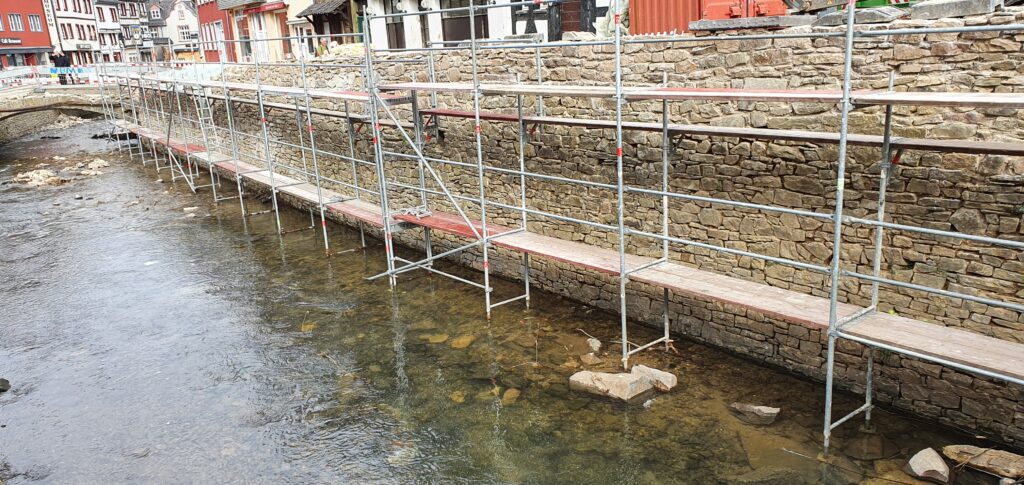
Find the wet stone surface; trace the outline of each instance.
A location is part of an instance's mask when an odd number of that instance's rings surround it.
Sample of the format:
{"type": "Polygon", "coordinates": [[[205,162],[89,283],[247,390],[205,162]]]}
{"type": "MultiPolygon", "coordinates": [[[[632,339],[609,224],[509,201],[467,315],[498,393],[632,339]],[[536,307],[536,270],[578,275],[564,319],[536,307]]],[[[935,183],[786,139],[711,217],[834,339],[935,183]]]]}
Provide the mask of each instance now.
{"type": "MultiPolygon", "coordinates": [[[[208,192],[193,195],[183,183],[170,184],[170,175],[127,160],[103,140],[88,140],[103,124],[89,123],[61,131],[62,140],[30,139],[0,148],[0,182],[58,155],[74,160],[107,159],[103,174],[55,186],[0,185],[0,291],[0,372],[13,386],[0,396],[0,480],[8,483],[251,482],[302,483],[724,483],[780,476],[790,483],[845,482],[874,476],[876,464],[837,455],[839,467],[818,462],[823,387],[691,342],[677,341],[678,355],[658,350],[641,354],[635,361],[677,375],[678,386],[641,403],[625,403],[569,390],[568,379],[593,349],[580,329],[604,342],[586,370],[618,373],[617,318],[537,291],[529,309],[507,304],[486,321],[480,292],[461,283],[414,272],[401,277],[397,289],[363,279],[386,269],[380,246],[325,259],[320,234],[309,231],[276,237],[272,214],[242,220],[237,200],[214,205],[208,192]],[[728,412],[728,404],[739,401],[783,408],[771,426],[749,426],[728,412]]],[[[920,449],[967,441],[952,432],[876,409],[875,428],[885,436],[885,463],[905,461],[920,449]]],[[[331,225],[331,243],[336,250],[358,246],[358,233],[331,225]]],[[[837,449],[863,438],[852,422],[836,431],[837,449]]],[[[281,223],[288,229],[308,224],[308,215],[285,210],[281,223]]],[[[835,411],[843,413],[860,405],[859,398],[839,394],[835,411]]],[[[516,283],[497,281],[495,294],[507,298],[520,289],[516,283]]],[[[636,339],[656,338],[637,329],[636,339]]],[[[252,199],[251,211],[265,207],[252,199]]]]}

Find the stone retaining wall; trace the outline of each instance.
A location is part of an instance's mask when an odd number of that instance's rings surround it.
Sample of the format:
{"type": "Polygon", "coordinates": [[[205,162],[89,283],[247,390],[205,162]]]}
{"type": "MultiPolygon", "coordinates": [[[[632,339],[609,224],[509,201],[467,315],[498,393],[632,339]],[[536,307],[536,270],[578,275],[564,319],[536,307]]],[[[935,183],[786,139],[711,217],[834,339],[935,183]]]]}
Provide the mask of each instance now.
{"type": "MultiPolygon", "coordinates": [[[[1024,159],[908,151],[894,171],[889,185],[887,213],[894,223],[1024,240],[1024,159]]],[[[693,136],[683,138],[671,153],[670,186],[676,192],[825,212],[833,211],[837,146],[693,136]]],[[[623,60],[625,84],[660,83],[665,75],[672,86],[786,89],[838,89],[842,71],[842,39],[782,39],[629,45],[623,60]]],[[[897,90],[1018,92],[1024,88],[1024,35],[975,33],[911,35],[856,41],[854,89],[884,89],[893,71],[897,90]]],[[[985,432],[1021,447],[1024,442],[1024,390],[893,354],[884,354],[877,369],[878,401],[953,425],[985,432]]],[[[1024,303],[1024,254],[1018,251],[906,232],[885,231],[882,277],[1024,303]]],[[[823,378],[826,338],[821,331],[780,322],[744,309],[673,296],[670,315],[673,331],[818,379],[823,378]]],[[[670,231],[673,236],[823,265],[831,258],[831,226],[817,220],[704,203],[674,201],[669,204],[670,231]]],[[[605,183],[615,180],[613,131],[548,126],[530,134],[524,151],[526,168],[541,173],[605,183]]],[[[671,122],[829,131],[838,129],[839,115],[834,106],[806,103],[714,102],[688,101],[669,103],[671,122]]],[[[884,286],[880,293],[880,310],[1024,343],[1024,317],[1013,311],[884,286]]],[[[896,107],[893,132],[898,136],[1003,141],[1024,141],[1023,117],[1017,110],[896,107]]],[[[672,258],[700,268],[827,298],[826,276],[754,259],[673,244],[672,258]]],[[[614,191],[534,179],[526,182],[529,208],[615,225],[614,191]]],[[[616,280],[551,261],[532,259],[531,273],[535,286],[612,311],[618,309],[616,280]]],[[[612,82],[612,48],[577,46],[544,53],[544,81],[602,85],[612,82]]],[[[845,210],[853,216],[872,217],[876,208],[880,149],[850,147],[845,210]]],[[[662,139],[659,133],[625,132],[625,178],[630,186],[659,187],[662,139]]],[[[356,124],[356,143],[350,147],[345,122],[314,116],[316,148],[372,161],[369,126],[356,124]]],[[[480,51],[481,79],[488,83],[530,79],[535,75],[533,51],[480,51]]],[[[476,163],[475,136],[469,120],[441,119],[443,138],[433,138],[424,146],[427,155],[476,163]]],[[[515,123],[483,123],[483,160],[497,167],[518,168],[518,136],[515,123]]],[[[618,237],[615,232],[530,216],[529,231],[614,249],[618,237]]],[[[615,106],[609,99],[549,98],[542,101],[547,115],[612,120],[615,106]]],[[[843,268],[871,274],[873,230],[848,224],[844,230],[843,268]]],[[[835,371],[843,388],[862,390],[865,348],[841,341],[835,371]]],[[[628,226],[660,232],[661,198],[632,195],[626,198],[628,226]]],[[[629,317],[651,323],[661,321],[660,290],[633,283],[629,285],[629,317]]],[[[362,72],[313,66],[307,74],[311,87],[360,89],[362,72]]],[[[987,16],[954,20],[897,22],[891,27],[1000,24],[1024,21],[1024,10],[1010,9],[987,16]]],[[[308,147],[308,138],[299,139],[294,110],[271,110],[267,127],[272,138],[308,147]]],[[[476,169],[434,164],[452,193],[477,197],[476,169]]],[[[438,81],[469,82],[469,56],[455,53],[434,57],[438,81]]],[[[519,178],[494,173],[485,180],[488,197],[503,204],[518,204],[519,178]]],[[[382,81],[426,80],[425,63],[377,63],[382,81]]],[[[851,132],[881,134],[884,109],[876,107],[855,110],[850,117],[851,132]]],[[[321,154],[316,161],[326,176],[349,183],[353,182],[351,161],[321,154]]],[[[660,101],[627,104],[626,120],[661,122],[660,101]]],[[[867,306],[871,287],[847,278],[842,281],[840,300],[867,306]]],[[[260,74],[263,83],[293,86],[299,78],[294,70],[263,67],[260,74]]],[[[520,256],[497,249],[493,270],[514,278],[519,275],[520,256]]],[[[249,105],[235,111],[236,127],[258,136],[260,115],[249,105]]],[[[393,178],[415,184],[419,173],[411,160],[388,159],[393,178]]],[[[275,159],[300,167],[313,161],[293,148],[274,146],[275,159]]],[[[627,242],[631,253],[660,256],[658,241],[633,237],[627,242]]],[[[515,97],[486,97],[484,110],[516,113],[515,97]]],[[[469,95],[440,95],[439,107],[472,110],[469,95]]],[[[517,226],[518,214],[490,206],[488,221],[517,226]]],[[[384,127],[384,142],[389,149],[411,153],[394,128],[384,127]]],[[[359,185],[377,190],[372,167],[357,167],[359,185]]],[[[394,190],[392,208],[416,205],[419,197],[394,190]]],[[[243,137],[245,153],[263,152],[261,137],[243,137]]],[[[253,83],[255,71],[237,68],[228,73],[229,78],[253,83]]],[[[459,257],[462,262],[479,268],[479,255],[469,251],[459,257]]],[[[419,246],[418,233],[399,234],[401,242],[419,246]]],[[[452,210],[442,197],[430,196],[432,208],[452,210]]],[[[438,247],[455,247],[455,239],[434,235],[438,247]]],[[[537,99],[523,98],[526,113],[536,112],[537,99]]],[[[340,104],[317,100],[315,106],[343,110],[340,104]]],[[[408,107],[396,107],[397,118],[409,121],[408,107]]],[[[475,204],[465,203],[466,212],[479,213],[475,204]]],[[[352,102],[348,109],[358,113],[364,107],[352,102]]],[[[267,97],[273,101],[295,103],[292,99],[267,97]]]]}

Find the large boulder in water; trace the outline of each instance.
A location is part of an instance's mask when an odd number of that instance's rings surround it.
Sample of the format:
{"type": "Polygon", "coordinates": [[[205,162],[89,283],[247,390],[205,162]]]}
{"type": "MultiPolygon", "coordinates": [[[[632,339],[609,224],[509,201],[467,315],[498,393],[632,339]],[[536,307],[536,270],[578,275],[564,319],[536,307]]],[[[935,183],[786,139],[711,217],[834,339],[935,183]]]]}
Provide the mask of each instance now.
{"type": "Polygon", "coordinates": [[[769,425],[774,422],[781,410],[780,408],[744,403],[735,402],[729,405],[729,410],[741,420],[749,424],[760,425],[769,425]]]}
{"type": "Polygon", "coordinates": [[[640,374],[622,373],[609,373],[586,371],[580,371],[571,376],[569,382],[570,389],[620,399],[624,401],[628,401],[654,388],[655,384],[649,377],[640,374]]]}

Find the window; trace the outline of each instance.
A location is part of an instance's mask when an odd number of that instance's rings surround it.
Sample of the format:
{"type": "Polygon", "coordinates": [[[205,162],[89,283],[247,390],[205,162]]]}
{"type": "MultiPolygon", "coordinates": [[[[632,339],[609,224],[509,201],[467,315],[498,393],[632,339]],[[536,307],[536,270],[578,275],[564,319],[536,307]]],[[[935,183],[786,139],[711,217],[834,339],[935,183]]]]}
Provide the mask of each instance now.
{"type": "Polygon", "coordinates": [[[95,28],[95,26],[90,26],[88,27],[89,31],[90,40],[95,41],[97,40],[97,32],[95,28]]]}
{"type": "Polygon", "coordinates": [[[21,14],[13,14],[8,14],[8,21],[11,31],[15,32],[19,32],[24,30],[21,14]]]}
{"type": "Polygon", "coordinates": [[[41,17],[35,14],[28,15],[28,19],[30,31],[35,32],[42,32],[41,17]]]}
{"type": "Polygon", "coordinates": [[[161,12],[159,8],[154,8],[150,10],[150,18],[153,19],[161,19],[161,12]]]}
{"type": "Polygon", "coordinates": [[[102,8],[98,8],[97,11],[97,16],[99,21],[102,22],[106,22],[105,18],[104,9],[102,8]]]}
{"type": "Polygon", "coordinates": [[[185,20],[185,10],[183,5],[179,4],[178,7],[178,19],[181,20],[185,20]]]}
{"type": "Polygon", "coordinates": [[[86,36],[84,27],[83,26],[79,24],[80,25],[76,25],[77,35],[78,33],[77,39],[86,40],[86,36]]]}
{"type": "Polygon", "coordinates": [[[112,21],[117,22],[118,20],[118,16],[117,12],[115,8],[111,7],[110,9],[111,17],[112,21]]]}
{"type": "Polygon", "coordinates": [[[3,32],[4,30],[4,25],[2,19],[2,17],[0,17],[0,32],[3,32]]]}
{"type": "Polygon", "coordinates": [[[179,42],[185,42],[194,39],[194,34],[189,30],[189,26],[185,25],[178,25],[178,38],[179,42]]]}

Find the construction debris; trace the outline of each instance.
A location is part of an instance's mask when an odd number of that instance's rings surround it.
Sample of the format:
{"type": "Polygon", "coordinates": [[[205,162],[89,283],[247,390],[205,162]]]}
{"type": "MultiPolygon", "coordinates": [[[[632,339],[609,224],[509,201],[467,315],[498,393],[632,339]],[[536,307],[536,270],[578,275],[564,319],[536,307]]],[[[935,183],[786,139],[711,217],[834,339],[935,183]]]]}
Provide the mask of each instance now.
{"type": "Polygon", "coordinates": [[[946,484],[950,482],[950,469],[942,457],[933,448],[928,448],[920,451],[911,458],[906,467],[906,472],[913,477],[925,480],[933,481],[937,483],[946,484]]]}
{"type": "Polygon", "coordinates": [[[661,391],[668,391],[675,387],[677,383],[677,378],[674,374],[645,366],[643,365],[636,365],[631,368],[631,373],[635,375],[640,375],[648,377],[653,383],[656,388],[661,391]]]}
{"type": "Polygon", "coordinates": [[[613,397],[628,401],[653,389],[667,391],[676,385],[677,380],[673,374],[637,364],[630,373],[609,373],[586,371],[580,371],[570,377],[570,388],[573,390],[589,392],[594,394],[613,397]]]}
{"type": "Polygon", "coordinates": [[[962,464],[968,467],[987,472],[1002,477],[1017,479],[1024,478],[1024,456],[1001,450],[987,449],[969,445],[950,445],[941,449],[944,455],[958,464],[962,464]]]}
{"type": "Polygon", "coordinates": [[[24,184],[30,186],[37,186],[48,185],[52,186],[61,185],[68,182],[69,179],[59,176],[55,171],[47,169],[39,169],[17,174],[13,179],[14,182],[24,184]]]}
{"type": "Polygon", "coordinates": [[[654,385],[653,381],[644,375],[623,373],[609,373],[586,371],[581,371],[572,375],[569,381],[570,389],[620,399],[624,401],[628,401],[653,389],[654,385]]]}

